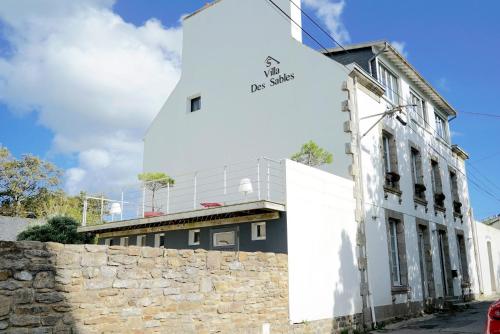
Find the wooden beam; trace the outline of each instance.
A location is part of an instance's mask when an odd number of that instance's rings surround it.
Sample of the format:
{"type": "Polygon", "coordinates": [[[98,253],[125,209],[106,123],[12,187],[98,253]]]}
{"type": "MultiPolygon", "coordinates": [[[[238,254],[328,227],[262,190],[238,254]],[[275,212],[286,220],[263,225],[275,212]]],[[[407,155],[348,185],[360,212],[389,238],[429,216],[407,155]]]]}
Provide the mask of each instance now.
{"type": "Polygon", "coordinates": [[[200,222],[193,222],[178,224],[167,225],[133,229],[100,233],[98,236],[99,239],[105,238],[120,237],[134,235],[157,233],[165,232],[169,231],[190,229],[207,227],[211,227],[223,225],[227,225],[261,221],[274,220],[279,218],[279,212],[272,212],[270,213],[258,214],[213,220],[209,220],[200,222]]]}

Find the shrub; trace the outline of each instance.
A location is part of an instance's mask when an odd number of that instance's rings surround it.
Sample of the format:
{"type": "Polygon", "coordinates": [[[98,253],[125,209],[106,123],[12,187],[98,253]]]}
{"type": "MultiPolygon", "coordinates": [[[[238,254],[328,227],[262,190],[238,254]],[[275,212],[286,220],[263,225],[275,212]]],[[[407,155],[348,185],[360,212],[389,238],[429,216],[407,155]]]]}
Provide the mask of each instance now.
{"type": "Polygon", "coordinates": [[[77,232],[78,223],[73,218],[60,216],[62,217],[56,217],[49,219],[46,224],[33,226],[29,227],[17,236],[17,240],[20,241],[26,240],[27,241],[56,242],[66,244],[73,244],[92,243],[93,238],[91,235],[81,234],[77,232]]]}

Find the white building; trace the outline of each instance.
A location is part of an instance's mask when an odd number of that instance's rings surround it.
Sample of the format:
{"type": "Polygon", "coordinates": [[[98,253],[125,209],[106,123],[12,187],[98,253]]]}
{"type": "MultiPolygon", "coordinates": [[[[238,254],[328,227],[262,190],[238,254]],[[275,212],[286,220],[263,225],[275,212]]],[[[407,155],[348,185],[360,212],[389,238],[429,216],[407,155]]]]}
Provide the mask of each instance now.
{"type": "MultiPolygon", "coordinates": [[[[177,214],[82,229],[113,238],[137,234],[133,229],[175,220],[181,222],[186,234],[140,237],[141,244],[157,244],[166,238],[166,247],[202,247],[205,232],[208,239],[206,248],[216,248],[217,234],[243,249],[287,252],[289,261],[289,319],[294,322],[340,319],[369,323],[418,312],[428,305],[442,305],[446,298],[477,294],[481,289],[476,272],[479,266],[474,250],[474,235],[465,167],[466,153],[451,143],[448,123],[457,113],[432,86],[391,46],[384,42],[367,43],[321,53],[302,44],[300,4],[285,0],[219,0],[185,18],[181,79],[152,124],[145,137],[144,172],[162,171],[172,175],[264,157],[280,160],[291,156],[303,143],[312,140],[333,154],[333,163],[319,170],[288,161],[282,162],[284,196],[277,201],[271,191],[261,197],[261,165],[251,182],[259,188],[255,202],[199,210],[196,177],[194,184],[194,207],[177,214]],[[186,220],[209,215],[233,214],[240,227],[221,227],[219,223],[187,226],[186,220]],[[267,242],[251,245],[263,228],[257,226],[259,218],[266,217],[267,242]]],[[[203,200],[227,203],[217,195],[203,200]]],[[[224,168],[224,196],[226,192],[226,172],[224,168]]]]}

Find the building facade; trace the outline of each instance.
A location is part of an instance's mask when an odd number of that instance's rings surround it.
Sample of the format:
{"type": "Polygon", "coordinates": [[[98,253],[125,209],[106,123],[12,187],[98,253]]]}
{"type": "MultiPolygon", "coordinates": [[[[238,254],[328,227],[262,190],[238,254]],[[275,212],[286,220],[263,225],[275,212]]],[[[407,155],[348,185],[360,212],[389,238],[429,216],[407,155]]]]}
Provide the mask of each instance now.
{"type": "Polygon", "coordinates": [[[465,167],[466,152],[451,143],[449,123],[457,113],[436,90],[388,43],[376,42],[319,52],[302,44],[300,5],[288,1],[218,0],[184,19],[182,77],[145,135],[144,172],[164,171],[170,175],[266,156],[281,161],[283,197],[275,201],[261,196],[261,166],[255,176],[239,174],[226,185],[236,187],[244,178],[258,186],[258,197],[250,202],[246,196],[227,206],[225,168],[223,193],[204,197],[205,203],[216,203],[217,207],[204,209],[198,207],[195,177],[193,208],[150,218],[85,227],[81,231],[99,234],[99,243],[124,244],[130,243],[160,247],[217,249],[218,240],[227,245],[220,250],[270,251],[288,253],[290,322],[300,322],[350,317],[366,324],[419,312],[430,306],[441,306],[448,299],[479,293],[478,262],[474,250],[474,235],[465,167]],[[333,164],[316,169],[285,160],[310,139],[333,154],[333,164]]]}

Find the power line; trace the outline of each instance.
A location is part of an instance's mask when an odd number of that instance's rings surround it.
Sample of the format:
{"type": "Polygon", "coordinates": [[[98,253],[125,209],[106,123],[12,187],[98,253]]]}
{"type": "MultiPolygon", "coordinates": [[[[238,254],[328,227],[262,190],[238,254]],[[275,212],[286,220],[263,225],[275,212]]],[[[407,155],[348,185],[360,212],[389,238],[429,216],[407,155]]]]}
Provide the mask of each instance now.
{"type": "MultiPolygon", "coordinates": [[[[287,18],[304,32],[308,36],[314,41],[323,49],[328,53],[329,53],[328,49],[326,48],[316,39],[307,31],[299,24],[294,20],[279,6],[272,0],[267,0],[287,18]]],[[[310,20],[326,35],[331,39],[341,48],[348,54],[350,53],[337,41],[328,33],[312,18],[300,8],[298,6],[293,0],[288,0],[296,7],[310,20]]],[[[480,186],[467,175],[463,172],[458,169],[456,170],[478,188],[484,192],[498,201],[500,201],[496,196],[489,191],[480,186]]],[[[430,144],[430,143],[426,144],[449,165],[454,165],[444,156],[435,148],[430,144]]],[[[402,96],[399,92],[389,87],[384,87],[391,91],[398,96],[399,100],[409,105],[408,100],[402,96]]],[[[437,134],[437,130],[430,124],[426,121],[425,117],[421,117],[423,121],[428,127],[432,129],[435,134],[437,134]]],[[[410,126],[409,128],[426,143],[425,139],[423,136],[410,126]]],[[[349,75],[350,69],[344,64],[339,63],[346,69],[347,69],[349,75]]],[[[427,131],[427,129],[421,125],[415,122],[416,125],[427,131]]],[[[428,154],[431,156],[432,154],[426,149],[428,154]]],[[[492,115],[490,114],[483,114],[486,115],[492,115]]],[[[406,112],[408,118],[408,111],[407,113],[406,112]]],[[[389,103],[394,104],[389,101],[389,103]]],[[[500,117],[500,116],[494,115],[500,117]]]]}
{"type": "Polygon", "coordinates": [[[485,117],[496,118],[500,118],[500,115],[495,114],[483,113],[471,112],[461,111],[461,113],[465,114],[481,116],[485,117]]]}

